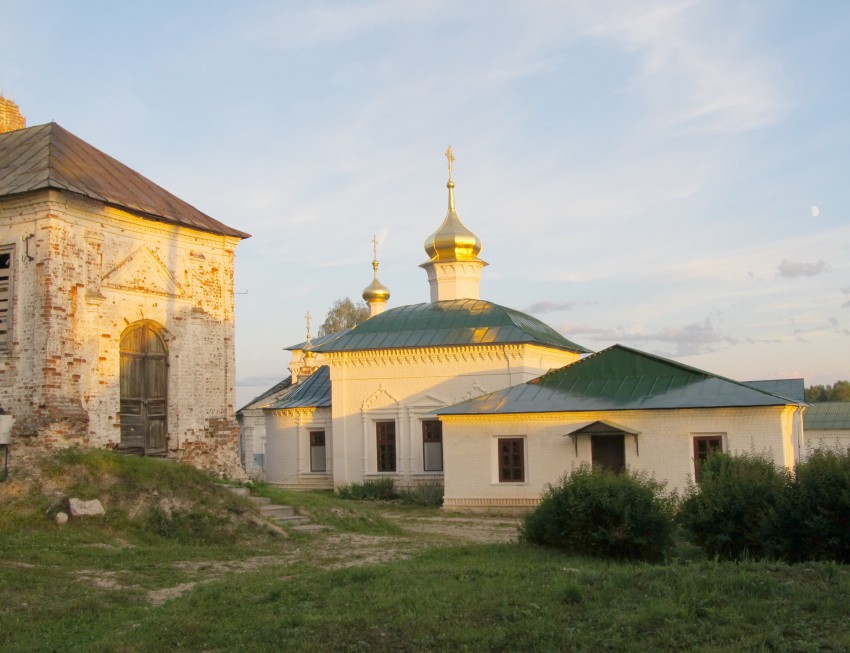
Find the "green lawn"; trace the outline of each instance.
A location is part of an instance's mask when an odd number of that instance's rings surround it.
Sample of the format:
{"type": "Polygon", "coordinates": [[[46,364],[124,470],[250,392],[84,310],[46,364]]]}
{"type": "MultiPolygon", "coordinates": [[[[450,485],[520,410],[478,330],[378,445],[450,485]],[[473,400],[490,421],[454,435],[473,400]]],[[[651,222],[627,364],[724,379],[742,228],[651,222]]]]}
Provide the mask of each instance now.
{"type": "MultiPolygon", "coordinates": [[[[683,559],[656,565],[624,564],[577,558],[518,543],[470,544],[445,533],[411,530],[413,522],[441,518],[433,509],[343,501],[326,493],[295,494],[262,487],[261,491],[298,506],[334,530],[314,535],[273,536],[255,528],[234,527],[227,537],[216,537],[206,522],[200,530],[147,532],[129,512],[100,520],[74,521],[59,528],[43,514],[43,500],[32,513],[0,506],[0,651],[181,651],[535,651],[850,651],[850,569],[834,564],[723,563],[703,560],[682,548],[683,559]],[[208,539],[193,544],[192,535],[208,539]]],[[[244,509],[221,497],[220,519],[244,509]]],[[[198,486],[207,505],[216,506],[214,490],[198,486]]],[[[128,505],[136,505],[124,487],[121,492],[128,505]]],[[[125,482],[128,472],[109,470],[125,482]]],[[[86,490],[77,478],[75,492],[86,490]]],[[[187,508],[180,519],[196,513],[187,508]]],[[[98,479],[98,492],[108,492],[98,479]]]]}

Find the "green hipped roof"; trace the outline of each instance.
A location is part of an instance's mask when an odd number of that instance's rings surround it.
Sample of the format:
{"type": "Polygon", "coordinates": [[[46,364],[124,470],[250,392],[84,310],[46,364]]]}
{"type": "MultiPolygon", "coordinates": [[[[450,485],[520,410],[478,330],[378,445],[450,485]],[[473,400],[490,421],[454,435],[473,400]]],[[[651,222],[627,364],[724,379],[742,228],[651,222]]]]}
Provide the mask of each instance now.
{"type": "Polygon", "coordinates": [[[435,411],[439,415],[534,413],[587,411],[798,405],[794,401],[746,384],[734,381],[666,359],[620,345],[614,346],[528,382],[435,411]]]}
{"type": "Polygon", "coordinates": [[[804,413],[804,426],[805,430],[835,430],[850,429],[850,401],[834,401],[832,402],[820,402],[811,404],[804,413]]]}
{"type": "MultiPolygon", "coordinates": [[[[513,344],[536,344],[579,353],[590,353],[588,349],[570,341],[539,320],[521,312],[483,300],[464,299],[403,306],[391,309],[372,317],[352,328],[312,341],[312,349],[317,352],[346,351],[451,346],[513,344]]],[[[305,343],[301,343],[288,349],[302,349],[305,343]]]]}
{"type": "Polygon", "coordinates": [[[292,386],[290,391],[288,392],[275,403],[266,409],[272,410],[311,407],[331,407],[331,386],[328,366],[321,366],[309,377],[292,386]]]}

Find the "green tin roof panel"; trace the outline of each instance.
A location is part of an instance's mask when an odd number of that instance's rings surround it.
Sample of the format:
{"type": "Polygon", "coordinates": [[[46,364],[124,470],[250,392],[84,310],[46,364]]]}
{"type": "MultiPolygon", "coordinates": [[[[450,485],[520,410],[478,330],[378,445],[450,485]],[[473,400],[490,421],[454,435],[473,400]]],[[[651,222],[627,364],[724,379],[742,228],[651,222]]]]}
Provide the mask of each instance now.
{"type": "Polygon", "coordinates": [[[526,383],[434,411],[441,415],[463,414],[526,413],[691,408],[709,407],[778,406],[799,403],[746,384],[737,382],[672,361],[620,345],[614,346],[526,383]]]}
{"type": "Polygon", "coordinates": [[[328,366],[321,366],[308,378],[292,386],[292,390],[269,408],[271,410],[310,407],[331,407],[331,384],[328,366]]]}
{"type": "MultiPolygon", "coordinates": [[[[352,328],[312,342],[313,350],[325,352],[448,346],[499,344],[536,344],[579,353],[589,353],[588,349],[570,341],[541,321],[523,313],[483,300],[465,299],[403,306],[388,310],[367,320],[352,328]]],[[[304,343],[289,348],[302,349],[304,343]]]]}
{"type": "Polygon", "coordinates": [[[811,404],[804,413],[804,427],[806,431],[813,430],[839,430],[850,429],[850,401],[836,401],[832,402],[820,402],[811,404]]]}

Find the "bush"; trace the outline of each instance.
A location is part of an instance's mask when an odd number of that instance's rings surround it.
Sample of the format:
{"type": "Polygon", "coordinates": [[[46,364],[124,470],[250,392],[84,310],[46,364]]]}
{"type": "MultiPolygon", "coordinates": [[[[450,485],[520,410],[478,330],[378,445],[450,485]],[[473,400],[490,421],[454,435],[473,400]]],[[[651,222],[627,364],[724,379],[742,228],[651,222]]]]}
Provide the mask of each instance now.
{"type": "Polygon", "coordinates": [[[780,507],[780,518],[781,526],[778,553],[790,561],[815,560],[829,560],[845,563],[850,562],[850,449],[842,452],[827,450],[815,450],[806,461],[797,465],[795,478],[788,490],[780,507]]]}
{"type": "Polygon", "coordinates": [[[435,482],[429,482],[416,485],[404,490],[399,493],[399,498],[405,503],[427,507],[441,507],[443,502],[444,492],[444,487],[441,483],[435,482]]]}
{"type": "Polygon", "coordinates": [[[561,549],[569,553],[626,559],[660,559],[672,543],[674,499],[664,495],[664,485],[642,473],[627,472],[619,474],[603,470],[593,470],[586,463],[571,474],[563,477],[559,483],[548,487],[538,507],[526,516],[521,527],[520,537],[529,542],[561,549]]]}
{"type": "Polygon", "coordinates": [[[394,480],[391,478],[379,478],[381,479],[368,480],[361,483],[354,483],[337,488],[338,496],[343,499],[372,501],[377,500],[393,500],[399,498],[395,488],[394,480]]]}
{"type": "Polygon", "coordinates": [[[782,548],[779,539],[783,531],[782,506],[786,502],[792,478],[787,470],[778,468],[772,461],[763,456],[752,454],[729,455],[715,452],[700,464],[698,483],[689,483],[678,516],[687,538],[705,550],[708,555],[726,559],[759,558],[777,555],[782,548]]]}

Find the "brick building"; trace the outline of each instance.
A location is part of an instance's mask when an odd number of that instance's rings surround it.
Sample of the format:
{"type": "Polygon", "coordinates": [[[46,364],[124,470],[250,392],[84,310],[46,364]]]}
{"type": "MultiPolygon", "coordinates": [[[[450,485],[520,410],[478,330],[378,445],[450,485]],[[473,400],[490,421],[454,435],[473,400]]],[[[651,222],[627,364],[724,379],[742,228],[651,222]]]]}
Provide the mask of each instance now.
{"type": "Polygon", "coordinates": [[[171,457],[226,475],[238,475],[238,427],[234,419],[234,343],[233,270],[235,246],[248,235],[216,221],[54,123],[26,128],[15,104],[0,100],[0,180],[0,406],[14,417],[12,453],[25,454],[29,448],[47,449],[77,444],[171,457]]]}
{"type": "Polygon", "coordinates": [[[371,317],[353,328],[293,346],[292,375],[242,409],[246,460],[261,462],[267,482],[293,488],[328,488],[387,476],[406,486],[431,481],[445,484],[445,506],[457,510],[520,510],[536,504],[546,487],[581,463],[644,470],[680,490],[695,473],[695,462],[712,450],[766,452],[782,465],[792,466],[802,453],[802,380],[740,383],[619,345],[585,358],[589,351],[533,317],[479,298],[481,242],[456,215],[450,152],[449,207],[444,222],[424,243],[428,260],[423,264],[430,288],[431,302],[386,309],[389,291],[375,278],[362,294],[371,307],[371,317]]]}

